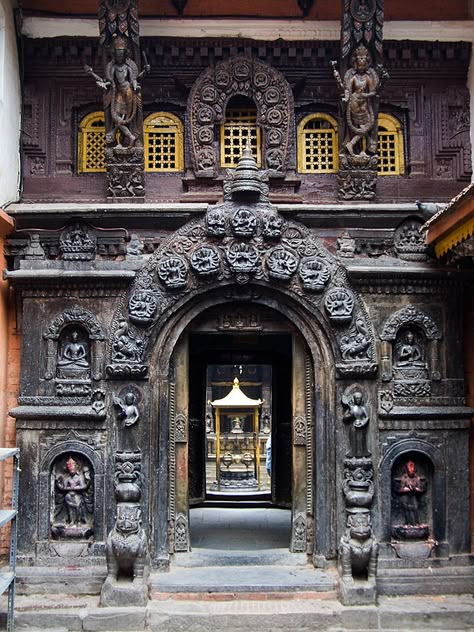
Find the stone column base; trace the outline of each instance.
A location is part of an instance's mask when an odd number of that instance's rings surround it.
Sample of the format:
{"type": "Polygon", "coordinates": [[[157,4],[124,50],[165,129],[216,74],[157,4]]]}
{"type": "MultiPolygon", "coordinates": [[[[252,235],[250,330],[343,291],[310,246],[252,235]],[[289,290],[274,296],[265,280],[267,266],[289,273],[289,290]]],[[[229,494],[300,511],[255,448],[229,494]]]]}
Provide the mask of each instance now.
{"type": "Polygon", "coordinates": [[[339,593],[341,604],[348,606],[357,605],[366,605],[375,604],[376,602],[377,593],[375,580],[369,580],[353,578],[349,579],[340,579],[339,593]]]}
{"type": "Polygon", "coordinates": [[[124,578],[118,580],[109,576],[106,579],[101,590],[100,603],[101,606],[125,607],[134,606],[146,606],[149,598],[149,592],[148,581],[144,578],[136,578],[132,580],[128,578],[124,578]]]}

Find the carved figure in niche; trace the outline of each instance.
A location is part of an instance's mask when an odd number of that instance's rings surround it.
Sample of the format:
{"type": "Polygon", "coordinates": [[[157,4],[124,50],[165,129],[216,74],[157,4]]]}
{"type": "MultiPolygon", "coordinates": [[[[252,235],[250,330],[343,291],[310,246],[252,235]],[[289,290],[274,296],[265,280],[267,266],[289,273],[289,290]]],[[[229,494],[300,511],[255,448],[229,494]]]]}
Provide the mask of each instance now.
{"type": "Polygon", "coordinates": [[[93,396],[94,400],[92,404],[92,408],[97,415],[101,415],[105,413],[105,392],[99,389],[93,392],[93,396]]]}
{"type": "Polygon", "coordinates": [[[346,455],[348,457],[369,457],[371,454],[367,447],[367,436],[369,420],[368,410],[364,404],[364,399],[361,391],[356,391],[351,395],[347,396],[343,394],[342,403],[345,408],[343,416],[343,420],[346,424],[350,424],[350,448],[346,455]]]}
{"type": "MultiPolygon", "coordinates": [[[[343,81],[336,67],[336,62],[332,62],[334,75],[341,94],[345,110],[346,130],[346,135],[343,142],[343,146],[349,155],[357,155],[366,158],[377,153],[377,137],[375,133],[375,122],[374,101],[381,87],[381,81],[376,71],[370,66],[371,62],[368,49],[361,44],[355,50],[352,56],[352,67],[345,73],[343,81]],[[365,149],[363,145],[361,140],[365,140],[365,149]]],[[[381,67],[380,72],[383,79],[387,76],[385,72],[381,67]]]]}
{"type": "Polygon", "coordinates": [[[255,213],[253,211],[243,208],[239,208],[234,214],[231,221],[232,229],[235,235],[242,236],[251,236],[255,231],[257,222],[255,213]]]}
{"type": "Polygon", "coordinates": [[[87,537],[91,532],[93,509],[93,494],[90,468],[71,456],[70,455],[66,462],[54,473],[55,500],[54,515],[52,527],[53,537],[87,537]]]}
{"type": "Polygon", "coordinates": [[[137,65],[130,57],[127,38],[118,34],[112,41],[110,52],[112,58],[106,66],[105,79],[99,76],[87,65],[84,70],[93,76],[98,87],[105,91],[104,102],[106,141],[107,145],[113,145],[116,141],[118,134],[118,141],[116,147],[121,148],[125,140],[128,147],[133,147],[135,143],[140,137],[140,132],[137,127],[137,114],[141,109],[141,88],[138,82],[141,77],[149,71],[149,66],[145,64],[143,72],[139,73],[137,65]]]}
{"type": "Polygon", "coordinates": [[[404,527],[414,526],[427,528],[426,524],[420,524],[419,513],[420,497],[427,491],[427,483],[426,478],[420,475],[417,471],[415,462],[412,460],[408,460],[403,467],[403,471],[400,477],[393,480],[393,490],[399,497],[405,520],[404,527]]]}
{"type": "Polygon", "coordinates": [[[66,330],[61,337],[60,343],[58,346],[57,377],[65,379],[71,378],[82,379],[86,379],[90,377],[89,343],[85,338],[84,334],[80,337],[80,330],[75,329],[71,330],[66,330]]]}
{"type": "Polygon", "coordinates": [[[265,238],[270,239],[275,239],[280,238],[284,222],[283,218],[276,213],[268,212],[263,215],[263,229],[262,233],[265,238]]]}
{"type": "Polygon", "coordinates": [[[61,254],[63,260],[92,260],[96,252],[96,238],[87,227],[79,222],[75,222],[67,227],[61,234],[59,240],[59,247],[61,254]]]}
{"type": "Polygon", "coordinates": [[[409,329],[403,332],[400,340],[396,341],[395,350],[396,354],[395,361],[395,365],[401,367],[410,367],[412,366],[421,367],[425,366],[422,349],[417,341],[413,330],[409,329]]]}
{"type": "Polygon", "coordinates": [[[218,209],[212,209],[207,212],[206,218],[207,226],[207,231],[208,235],[221,236],[225,234],[225,217],[222,211],[218,209]]]}
{"type": "Polygon", "coordinates": [[[353,509],[355,510],[348,510],[346,533],[342,536],[340,546],[340,555],[342,570],[342,581],[352,583],[355,576],[367,577],[368,581],[374,581],[376,575],[378,555],[378,544],[372,535],[370,512],[367,510],[353,509]]]}
{"type": "Polygon", "coordinates": [[[134,425],[139,419],[139,412],[136,404],[137,400],[136,395],[132,391],[128,391],[123,399],[116,397],[113,398],[114,406],[119,409],[118,415],[118,419],[124,422],[124,425],[128,427],[134,425]]]}

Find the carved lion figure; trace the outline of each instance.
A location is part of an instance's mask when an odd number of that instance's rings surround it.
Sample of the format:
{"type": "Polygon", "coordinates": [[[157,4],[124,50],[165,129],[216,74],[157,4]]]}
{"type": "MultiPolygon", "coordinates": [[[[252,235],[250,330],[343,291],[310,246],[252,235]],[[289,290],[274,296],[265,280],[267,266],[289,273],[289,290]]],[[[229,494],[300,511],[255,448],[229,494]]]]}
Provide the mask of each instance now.
{"type": "Polygon", "coordinates": [[[119,576],[127,576],[133,579],[143,579],[148,555],[148,550],[146,536],[141,524],[141,511],[139,507],[121,504],[117,508],[116,522],[107,539],[106,550],[108,578],[115,580],[119,576]]]}

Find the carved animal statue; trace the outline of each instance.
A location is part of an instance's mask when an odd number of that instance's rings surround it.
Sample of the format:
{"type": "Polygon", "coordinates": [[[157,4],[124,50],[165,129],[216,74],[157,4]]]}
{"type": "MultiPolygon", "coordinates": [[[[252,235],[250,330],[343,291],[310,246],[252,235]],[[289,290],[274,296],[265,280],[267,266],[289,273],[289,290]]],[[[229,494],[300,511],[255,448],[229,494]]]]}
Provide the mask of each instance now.
{"type": "Polygon", "coordinates": [[[118,576],[127,576],[133,579],[143,579],[148,556],[146,535],[141,525],[141,511],[139,507],[127,505],[118,505],[115,525],[107,537],[106,551],[108,578],[116,580],[118,576]]]}
{"type": "Polygon", "coordinates": [[[348,518],[346,533],[342,536],[340,546],[340,556],[342,567],[342,577],[344,581],[353,581],[353,576],[367,576],[367,580],[374,580],[376,575],[378,552],[378,544],[372,535],[372,531],[370,521],[370,514],[366,512],[350,514],[348,518]]]}

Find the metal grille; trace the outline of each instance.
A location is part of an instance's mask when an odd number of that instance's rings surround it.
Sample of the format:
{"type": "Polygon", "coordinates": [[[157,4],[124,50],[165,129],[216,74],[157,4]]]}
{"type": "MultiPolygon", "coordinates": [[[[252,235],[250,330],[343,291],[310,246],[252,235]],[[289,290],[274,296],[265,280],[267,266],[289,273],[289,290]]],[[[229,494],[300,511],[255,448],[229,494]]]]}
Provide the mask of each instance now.
{"type": "Polygon", "coordinates": [[[80,126],[78,171],[85,173],[106,172],[105,155],[105,129],[104,114],[101,112],[95,112],[82,119],[80,126]]]}
{"type": "Polygon", "coordinates": [[[305,173],[333,173],[337,171],[338,163],[336,128],[336,122],[330,117],[326,115],[316,114],[305,118],[300,124],[298,130],[298,171],[305,173]]]}
{"type": "Polygon", "coordinates": [[[183,130],[181,122],[178,118],[173,115],[166,113],[155,113],[145,119],[144,126],[145,166],[145,170],[149,172],[170,172],[183,170],[184,161],[183,158],[183,130]]]}
{"type": "Polygon", "coordinates": [[[232,168],[236,167],[245,147],[249,144],[258,166],[261,167],[260,134],[260,130],[257,126],[256,121],[256,110],[227,110],[225,123],[221,125],[221,166],[232,168]]]}
{"type": "Polygon", "coordinates": [[[400,171],[397,158],[398,158],[397,147],[397,133],[391,132],[379,127],[378,136],[378,165],[377,169],[378,175],[399,175],[400,171]]]}

